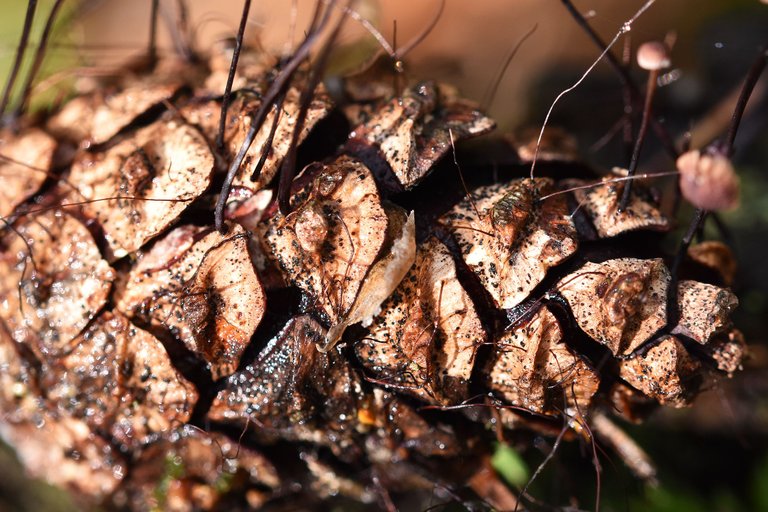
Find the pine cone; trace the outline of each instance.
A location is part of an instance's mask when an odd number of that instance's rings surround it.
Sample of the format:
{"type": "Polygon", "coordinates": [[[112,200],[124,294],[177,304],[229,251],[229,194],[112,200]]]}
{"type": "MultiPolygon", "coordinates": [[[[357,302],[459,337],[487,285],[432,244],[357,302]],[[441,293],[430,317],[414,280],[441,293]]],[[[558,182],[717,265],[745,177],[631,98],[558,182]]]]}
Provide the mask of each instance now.
{"type": "Polygon", "coordinates": [[[196,63],[161,62],[72,99],[41,119],[26,118],[0,135],[0,213],[7,222],[0,241],[0,435],[15,448],[28,471],[72,492],[82,504],[109,508],[189,510],[314,507],[336,495],[386,507],[392,493],[427,490],[479,500],[504,510],[517,500],[488,466],[498,436],[556,435],[565,423],[571,439],[608,431],[607,415],[639,422],[658,406],[686,407],[712,378],[738,371],[746,345],[729,317],[739,301],[729,289],[734,261],[725,245],[708,242],[693,246],[680,265],[662,249],[673,224],[646,181],[635,181],[623,206],[627,183],[620,168],[606,178],[579,158],[569,137],[555,131],[549,152],[522,142],[502,141],[507,163],[497,168],[476,163],[460,167],[455,144],[491,132],[495,122],[445,84],[426,81],[395,90],[390,76],[350,79],[335,98],[313,81],[314,67],[303,64],[289,76],[290,61],[245,48],[219,142],[219,117],[226,74],[217,51],[196,63]],[[532,155],[542,153],[535,177],[528,177],[532,155]],[[214,224],[216,200],[223,204],[220,230],[214,224]],[[237,161],[229,189],[222,187],[228,168],[237,161]],[[276,97],[268,92],[287,76],[287,84],[276,97]]]}

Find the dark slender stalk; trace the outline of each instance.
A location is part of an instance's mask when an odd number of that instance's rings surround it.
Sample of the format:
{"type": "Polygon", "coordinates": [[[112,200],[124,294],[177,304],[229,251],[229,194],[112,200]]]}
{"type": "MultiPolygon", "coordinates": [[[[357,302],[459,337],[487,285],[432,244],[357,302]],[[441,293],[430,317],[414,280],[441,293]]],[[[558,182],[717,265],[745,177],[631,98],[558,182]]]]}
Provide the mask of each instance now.
{"type": "Polygon", "coordinates": [[[147,54],[148,54],[149,66],[153,68],[157,61],[157,46],[156,42],[157,30],[157,20],[158,16],[159,0],[152,0],[151,5],[150,25],[149,32],[149,38],[147,54]]]}
{"type": "Polygon", "coordinates": [[[395,72],[392,77],[393,81],[393,89],[397,98],[401,97],[401,84],[400,80],[402,72],[404,71],[403,62],[398,58],[397,33],[397,21],[395,18],[393,22],[392,45],[393,49],[394,67],[395,72]]]}
{"type": "MultiPolygon", "coordinates": [[[[627,164],[631,161],[633,149],[633,106],[632,94],[628,85],[625,82],[622,86],[622,95],[623,105],[622,136],[623,146],[627,164]]],[[[625,70],[631,62],[631,35],[627,34],[625,38],[625,43],[622,55],[622,63],[625,70]]]]}
{"type": "Polygon", "coordinates": [[[12,90],[22,62],[24,54],[25,54],[37,4],[37,0],[29,0],[26,13],[25,20],[19,44],[11,70],[3,90],[2,99],[0,99],[0,117],[2,117],[8,104],[12,90]]]}
{"type": "Polygon", "coordinates": [[[698,208],[695,213],[681,242],[670,270],[671,280],[668,288],[667,319],[667,326],[675,326],[679,320],[678,301],[679,270],[696,233],[703,225],[709,212],[698,208]]]}
{"type": "Polygon", "coordinates": [[[52,7],[48,17],[35,54],[32,66],[27,74],[22,89],[21,97],[14,112],[14,116],[17,117],[21,115],[26,107],[32,87],[32,84],[38,73],[42,64],[47,46],[54,23],[59,10],[64,0],[56,0],[52,7]]]}
{"type": "Polygon", "coordinates": [[[195,51],[190,39],[189,24],[189,12],[188,5],[186,0],[177,0],[179,15],[179,26],[181,35],[180,42],[182,45],[182,52],[187,60],[192,61],[196,59],[195,51]]]}
{"type": "MultiPolygon", "coordinates": [[[[631,179],[636,173],[640,154],[647,131],[651,115],[652,101],[658,76],[658,71],[654,70],[649,72],[648,83],[640,126],[636,139],[628,169],[627,176],[631,179]]],[[[619,203],[618,210],[620,212],[624,211],[629,201],[633,180],[630,179],[625,183],[621,199],[619,203]]]]}
{"type": "Polygon", "coordinates": [[[231,97],[231,91],[238,64],[251,3],[251,0],[245,0],[243,6],[243,11],[241,17],[235,46],[228,76],[222,100],[219,126],[216,139],[216,147],[219,152],[222,152],[224,144],[223,138],[225,129],[226,119],[231,97]]]}
{"type": "MultiPolygon", "coordinates": [[[[626,67],[621,64],[612,52],[608,51],[605,55],[608,62],[618,75],[622,85],[626,87],[631,95],[634,105],[641,106],[643,101],[643,97],[637,86],[632,79],[626,67]]],[[[575,7],[570,0],[561,0],[574,19],[601,50],[605,51],[607,45],[593,29],[587,21],[575,7]]],[[[672,158],[677,158],[678,153],[671,135],[655,116],[651,116],[650,123],[662,145],[672,158]]]]}
{"type": "MultiPolygon", "coordinates": [[[[716,150],[727,156],[731,156],[734,150],[734,141],[747,104],[756,84],[765,68],[768,61],[768,45],[761,48],[760,53],[748,72],[733,114],[728,132],[721,145],[713,145],[716,150]]],[[[677,304],[679,273],[679,268],[695,235],[703,227],[704,223],[710,212],[701,209],[697,209],[682,240],[671,269],[671,276],[668,307],[668,325],[674,325],[678,322],[679,313],[677,304]]],[[[729,238],[728,233],[720,218],[713,214],[713,218],[724,237],[729,238]]]]}
{"type": "Polygon", "coordinates": [[[185,0],[177,0],[178,17],[174,19],[170,10],[166,8],[160,8],[160,12],[168,28],[177,54],[181,56],[186,62],[195,62],[198,58],[195,53],[190,40],[190,34],[188,28],[188,9],[185,0]]]}
{"type": "MultiPolygon", "coordinates": [[[[313,99],[315,90],[321,79],[334,43],[347,17],[346,14],[342,14],[328,37],[319,53],[316,63],[313,67],[306,86],[302,91],[300,98],[300,107],[292,135],[291,144],[281,167],[278,191],[278,203],[281,213],[286,216],[290,211],[290,192],[292,183],[296,173],[296,157],[300,138],[309,108],[313,99]]],[[[348,8],[350,2],[346,2],[348,8]]]]}
{"type": "Polygon", "coordinates": [[[725,156],[731,156],[734,150],[733,147],[739,126],[750,97],[768,61],[768,45],[764,45],[760,50],[760,54],[749,70],[734,111],[729,129],[720,149],[725,156]]]}
{"type": "Polygon", "coordinates": [[[274,116],[270,131],[263,147],[259,160],[255,166],[250,179],[253,183],[259,177],[265,163],[270,153],[271,149],[281,116],[282,107],[285,97],[283,93],[275,102],[273,106],[274,116]]]}

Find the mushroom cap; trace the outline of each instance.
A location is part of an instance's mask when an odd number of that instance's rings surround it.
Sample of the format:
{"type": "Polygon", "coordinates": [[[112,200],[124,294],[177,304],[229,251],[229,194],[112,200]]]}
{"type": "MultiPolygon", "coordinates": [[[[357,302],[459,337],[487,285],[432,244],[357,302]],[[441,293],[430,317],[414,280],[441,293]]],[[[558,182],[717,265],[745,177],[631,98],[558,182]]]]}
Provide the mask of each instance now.
{"type": "Polygon", "coordinates": [[[721,153],[702,153],[697,150],[692,150],[681,155],[676,162],[676,166],[680,174],[680,185],[683,196],[692,204],[698,208],[709,210],[729,210],[738,206],[739,198],[739,179],[729,158],[721,153]]]}
{"type": "Polygon", "coordinates": [[[668,49],[665,44],[657,41],[652,41],[641,44],[638,49],[636,57],[638,65],[643,69],[651,71],[660,70],[669,67],[671,63],[668,49]]]}

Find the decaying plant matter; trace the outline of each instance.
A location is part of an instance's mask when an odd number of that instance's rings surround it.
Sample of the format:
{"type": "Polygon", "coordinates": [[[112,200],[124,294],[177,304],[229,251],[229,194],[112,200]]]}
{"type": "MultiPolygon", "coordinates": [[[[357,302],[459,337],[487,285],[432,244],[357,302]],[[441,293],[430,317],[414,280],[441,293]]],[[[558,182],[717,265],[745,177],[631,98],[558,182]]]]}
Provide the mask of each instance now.
{"type": "MultiPolygon", "coordinates": [[[[639,421],[657,406],[684,407],[714,379],[737,372],[746,347],[730,316],[738,301],[729,288],[736,266],[726,245],[714,241],[688,246],[707,212],[701,209],[678,254],[663,254],[660,243],[674,224],[648,181],[619,167],[606,176],[580,162],[569,137],[556,131],[539,175],[526,176],[542,144],[508,146],[509,160],[520,159],[493,179],[482,168],[458,180],[456,143],[492,131],[494,122],[449,86],[432,82],[407,83],[370,72],[349,82],[333,99],[320,82],[323,64],[339,26],[351,12],[348,3],[321,2],[295,53],[279,57],[243,46],[242,31],[234,48],[222,46],[189,62],[152,60],[37,119],[18,115],[8,119],[0,136],[0,391],[0,435],[15,448],[28,471],[69,490],[89,506],[185,510],[313,506],[336,494],[391,509],[393,492],[420,490],[501,510],[524,505],[487,465],[496,437],[556,434],[565,425],[571,439],[616,431],[608,415],[639,421]],[[710,283],[687,278],[686,267],[693,264],[710,269],[710,283]]],[[[738,181],[729,160],[731,141],[677,159],[683,196],[698,208],[727,208],[736,204],[738,181]],[[708,187],[723,181],[728,185],[716,195],[708,187]]],[[[627,455],[627,463],[642,477],[651,479],[650,461],[627,455]]],[[[643,453],[618,431],[620,455],[643,453]]],[[[391,52],[399,73],[402,54],[391,52]]]]}

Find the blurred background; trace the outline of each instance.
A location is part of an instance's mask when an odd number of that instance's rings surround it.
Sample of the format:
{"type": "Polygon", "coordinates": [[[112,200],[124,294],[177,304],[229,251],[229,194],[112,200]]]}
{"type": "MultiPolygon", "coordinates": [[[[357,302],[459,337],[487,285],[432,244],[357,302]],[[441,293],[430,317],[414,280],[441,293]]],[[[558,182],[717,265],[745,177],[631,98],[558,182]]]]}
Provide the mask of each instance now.
{"type": "MultiPolygon", "coordinates": [[[[742,302],[735,319],[752,347],[744,372],[704,393],[691,410],[663,410],[642,427],[626,427],[659,465],[661,486],[650,489],[633,479],[614,454],[603,458],[602,510],[700,511],[768,510],[768,212],[768,73],[763,75],[736,143],[735,163],[742,179],[742,207],[723,216],[740,266],[735,289],[742,302]]],[[[455,84],[464,95],[483,104],[505,133],[540,126],[553,99],[581,75],[600,53],[558,0],[486,0],[479,2],[448,0],[433,32],[404,58],[408,77],[438,79],[455,84]],[[525,34],[533,30],[500,80],[497,94],[490,100],[487,94],[508,53],[525,34]]],[[[758,0],[681,0],[655,3],[632,26],[627,44],[634,48],[648,40],[675,37],[672,67],[658,93],[657,110],[674,136],[681,137],[690,129],[694,148],[723,133],[730,115],[728,100],[739,87],[760,46],[768,43],[768,6],[758,0]]],[[[146,47],[151,0],[71,0],[65,3],[33,103],[39,109],[68,91],[71,74],[116,67],[146,47]]],[[[622,112],[621,85],[608,65],[601,62],[579,88],[559,102],[550,121],[574,134],[588,160],[605,169],[611,168],[622,153],[619,138],[596,150],[595,145],[615,124],[622,112]]],[[[574,444],[562,450],[531,492],[547,503],[566,506],[575,494],[582,505],[594,502],[595,476],[590,459],[574,444]]],[[[392,43],[395,23],[397,43],[404,46],[430,23],[441,4],[436,0],[361,0],[355,8],[392,43]]],[[[263,0],[253,3],[246,36],[253,42],[280,52],[290,40],[292,11],[300,32],[312,13],[313,1],[263,0]]],[[[199,50],[235,33],[243,3],[239,0],[188,0],[186,26],[199,50]]],[[[18,496],[18,501],[6,501],[12,509],[69,510],[68,501],[39,484],[24,481],[10,449],[0,450],[0,510],[5,496],[18,496]]],[[[574,4],[606,42],[638,10],[644,1],[576,0],[574,4]]],[[[6,76],[16,48],[27,1],[3,0],[0,6],[0,77],[6,76]]],[[[347,23],[334,69],[351,69],[376,50],[376,41],[351,19],[347,23]]],[[[162,55],[174,52],[179,23],[178,1],[163,0],[159,43],[162,55]]],[[[669,170],[671,163],[652,142],[644,149],[641,171],[669,170]]],[[[36,42],[52,0],[41,0],[32,40],[36,42]]],[[[530,473],[545,455],[533,449],[519,461],[530,473]]],[[[646,82],[642,71],[632,71],[639,85],[646,82]]],[[[682,209],[680,220],[684,226],[692,212],[682,209]]],[[[625,45],[623,38],[613,50],[620,56],[625,45]]]]}

